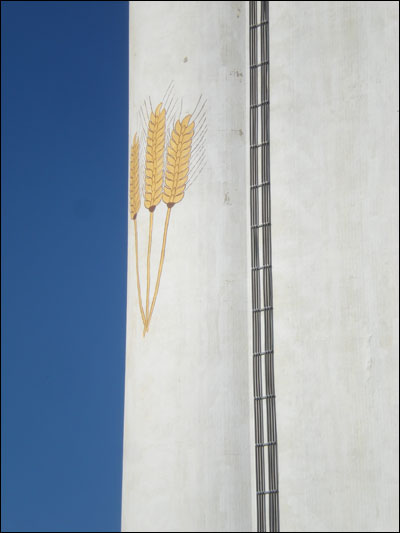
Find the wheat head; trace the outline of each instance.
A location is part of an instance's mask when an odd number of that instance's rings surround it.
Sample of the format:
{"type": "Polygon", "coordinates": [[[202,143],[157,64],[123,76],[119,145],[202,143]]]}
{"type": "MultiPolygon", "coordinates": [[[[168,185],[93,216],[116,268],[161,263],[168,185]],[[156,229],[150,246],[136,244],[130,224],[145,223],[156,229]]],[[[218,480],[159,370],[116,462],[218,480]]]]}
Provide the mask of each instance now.
{"type": "Polygon", "coordinates": [[[133,221],[135,219],[140,208],[140,204],[139,173],[139,140],[137,134],[135,134],[131,148],[130,157],[130,185],[129,189],[130,205],[130,216],[133,221]]]}
{"type": "Polygon", "coordinates": [[[191,147],[194,130],[194,122],[189,124],[192,115],[187,115],[182,121],[177,120],[171,135],[167,150],[167,161],[164,188],[162,197],[168,208],[165,221],[162,247],[156,285],[151,305],[150,312],[146,304],[146,323],[144,329],[144,335],[148,330],[150,322],[152,316],[158,293],[165,255],[168,228],[171,210],[174,205],[182,200],[184,193],[188,177],[190,156],[191,156],[191,147]]]}
{"type": "Polygon", "coordinates": [[[165,117],[166,111],[162,107],[162,102],[156,108],[155,112],[151,112],[148,128],[146,156],[145,187],[145,199],[144,204],[147,209],[153,211],[160,201],[162,194],[163,163],[164,155],[165,133],[165,117]]]}
{"type": "Polygon", "coordinates": [[[163,201],[170,207],[181,201],[183,197],[188,177],[190,156],[191,156],[191,147],[195,123],[189,123],[191,115],[187,115],[182,121],[177,120],[173,129],[167,151],[167,162],[165,180],[163,195],[163,201]]]}

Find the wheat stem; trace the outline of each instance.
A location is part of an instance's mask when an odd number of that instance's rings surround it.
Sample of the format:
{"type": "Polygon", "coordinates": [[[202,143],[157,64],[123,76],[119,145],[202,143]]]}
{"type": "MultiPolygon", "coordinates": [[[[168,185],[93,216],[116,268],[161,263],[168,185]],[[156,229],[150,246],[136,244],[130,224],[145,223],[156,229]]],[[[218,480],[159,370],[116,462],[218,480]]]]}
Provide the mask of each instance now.
{"type": "Polygon", "coordinates": [[[167,235],[168,228],[171,210],[171,207],[168,207],[164,226],[164,231],[162,247],[159,266],[157,279],[154,293],[151,306],[150,313],[147,317],[147,321],[145,325],[145,332],[148,332],[150,322],[158,293],[162,271],[164,262],[166,245],[167,235]]]}
{"type": "Polygon", "coordinates": [[[143,323],[145,326],[146,322],[146,321],[144,312],[143,307],[141,295],[140,280],[139,272],[138,255],[138,244],[137,225],[137,221],[135,217],[134,221],[135,237],[135,247],[136,265],[137,283],[137,287],[139,302],[140,310],[142,318],[143,323]]]}
{"type": "Polygon", "coordinates": [[[145,327],[143,332],[143,336],[145,335],[146,329],[146,325],[149,309],[149,303],[150,281],[150,263],[151,249],[152,239],[153,219],[154,211],[152,210],[150,211],[149,234],[148,246],[147,263],[147,279],[146,302],[146,310],[145,327]]]}

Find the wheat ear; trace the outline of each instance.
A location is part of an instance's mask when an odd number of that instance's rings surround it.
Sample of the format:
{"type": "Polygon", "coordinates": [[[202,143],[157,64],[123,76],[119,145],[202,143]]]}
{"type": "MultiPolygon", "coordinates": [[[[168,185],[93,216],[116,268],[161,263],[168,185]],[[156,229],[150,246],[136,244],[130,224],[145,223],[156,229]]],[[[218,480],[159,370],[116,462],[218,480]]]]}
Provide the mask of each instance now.
{"type": "Polygon", "coordinates": [[[145,329],[147,332],[158,293],[165,255],[168,226],[172,207],[183,199],[185,189],[188,177],[191,152],[191,147],[194,130],[194,122],[188,124],[192,115],[188,115],[181,121],[177,120],[173,129],[167,150],[167,160],[164,189],[162,199],[167,205],[167,211],[164,228],[164,233],[158,273],[157,280],[150,310],[150,314],[146,314],[147,318],[145,329]]]}
{"type": "Polygon", "coordinates": [[[161,199],[162,193],[163,161],[165,138],[165,109],[162,109],[162,102],[156,108],[155,112],[151,112],[148,128],[146,155],[145,190],[145,207],[150,211],[148,249],[147,258],[147,279],[146,302],[146,315],[143,334],[144,335],[146,331],[146,323],[149,311],[150,275],[150,264],[152,237],[153,221],[154,211],[161,199]]]}
{"type": "Polygon", "coordinates": [[[137,288],[141,315],[143,323],[145,324],[145,317],[142,303],[139,272],[138,259],[138,246],[137,223],[137,214],[140,208],[140,204],[139,173],[139,140],[137,134],[135,134],[131,148],[130,157],[130,174],[129,187],[130,209],[130,218],[134,221],[135,237],[136,274],[137,280],[137,288]]]}

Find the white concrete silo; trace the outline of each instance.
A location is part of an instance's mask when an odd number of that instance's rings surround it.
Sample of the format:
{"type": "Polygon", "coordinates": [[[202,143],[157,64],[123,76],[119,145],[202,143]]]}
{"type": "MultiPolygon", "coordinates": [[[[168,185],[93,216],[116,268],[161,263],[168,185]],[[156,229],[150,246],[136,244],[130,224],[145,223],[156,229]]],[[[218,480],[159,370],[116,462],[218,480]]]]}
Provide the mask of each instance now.
{"type": "MultiPolygon", "coordinates": [[[[269,4],[271,79],[271,158],[275,334],[281,525],[283,531],[397,531],[398,527],[398,159],[398,2],[256,2],[259,14],[263,4],[269,4]]],[[[207,126],[193,142],[199,164],[184,198],[171,209],[159,290],[146,337],[138,299],[134,223],[129,219],[127,323],[122,529],[128,531],[270,531],[271,522],[260,523],[257,502],[260,481],[256,469],[253,370],[254,342],[253,243],[251,237],[251,50],[251,2],[195,2],[130,2],[130,30],[129,147],[139,135],[141,180],[145,175],[146,127],[159,102],[166,103],[167,129],[194,111],[194,128],[207,126]]],[[[146,313],[149,228],[150,215],[144,189],[136,218],[142,305],[146,313]]],[[[168,206],[162,199],[153,212],[149,309],[156,285],[168,206]]],[[[258,43],[258,61],[262,60],[262,43],[258,43]]]]}
{"type": "MultiPolygon", "coordinates": [[[[247,9],[246,2],[130,2],[130,144],[143,123],[141,109],[153,109],[168,96],[167,90],[172,81],[177,117],[193,113],[200,98],[199,110],[203,103],[207,130],[204,137],[204,168],[185,193],[184,199],[171,210],[164,264],[157,298],[147,334],[142,336],[143,326],[138,300],[135,260],[134,223],[129,221],[129,243],[124,458],[122,529],[129,531],[248,531],[252,528],[251,409],[251,382],[249,368],[248,246],[247,127],[247,9]]],[[[143,204],[137,216],[139,266],[142,298],[145,302],[149,222],[150,214],[143,204]]],[[[151,256],[151,296],[156,282],[167,206],[162,200],[154,211],[151,256]]],[[[167,120],[174,114],[167,101],[167,120]]]]}

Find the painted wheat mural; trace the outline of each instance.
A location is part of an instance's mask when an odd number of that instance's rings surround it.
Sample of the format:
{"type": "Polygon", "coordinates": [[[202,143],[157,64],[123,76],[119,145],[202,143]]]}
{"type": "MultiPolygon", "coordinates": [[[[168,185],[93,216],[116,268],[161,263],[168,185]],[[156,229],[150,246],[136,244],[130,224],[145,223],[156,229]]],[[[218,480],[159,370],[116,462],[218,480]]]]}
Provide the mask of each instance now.
{"type": "Polygon", "coordinates": [[[183,200],[186,191],[200,174],[205,164],[205,136],[207,130],[205,112],[205,101],[200,97],[192,114],[188,114],[181,119],[178,100],[174,95],[173,81],[171,82],[161,103],[153,110],[150,100],[143,105],[139,112],[142,135],[134,134],[130,154],[129,198],[130,202],[130,217],[134,224],[135,256],[138,302],[143,324],[143,337],[148,331],[158,295],[166,251],[167,237],[172,208],[183,200]],[[141,196],[144,196],[143,203],[149,214],[146,274],[146,294],[145,307],[143,303],[140,280],[139,265],[137,219],[141,204],[141,196]],[[162,245],[153,295],[151,298],[151,257],[153,225],[156,208],[162,200],[166,208],[162,245]],[[141,181],[141,145],[146,147],[144,157],[144,179],[141,181]]]}

